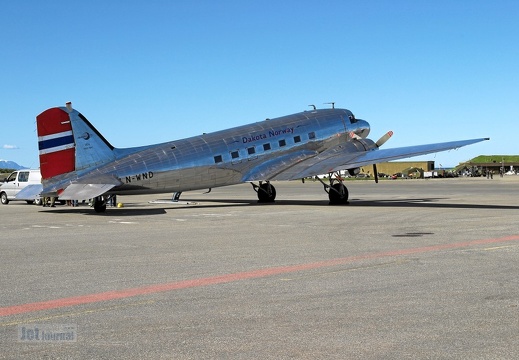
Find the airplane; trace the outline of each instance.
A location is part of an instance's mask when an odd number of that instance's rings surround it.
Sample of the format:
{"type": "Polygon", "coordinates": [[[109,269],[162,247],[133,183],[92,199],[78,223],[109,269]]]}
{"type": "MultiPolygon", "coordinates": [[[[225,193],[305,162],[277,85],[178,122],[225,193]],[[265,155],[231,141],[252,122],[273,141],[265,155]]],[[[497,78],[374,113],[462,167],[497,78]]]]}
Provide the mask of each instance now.
{"type": "Polygon", "coordinates": [[[458,148],[490,139],[482,138],[386,149],[379,149],[392,135],[391,130],[375,142],[367,137],[371,128],[367,121],[356,118],[350,110],[337,108],[315,109],[310,110],[215,132],[158,144],[128,148],[117,148],[111,145],[89,121],[68,102],[65,107],[53,107],[36,116],[40,167],[42,183],[28,187],[21,192],[21,197],[31,193],[46,197],[57,197],[61,200],[93,199],[94,212],[104,212],[109,198],[116,195],[174,192],[172,201],[177,201],[183,191],[208,189],[247,182],[251,183],[260,202],[274,202],[277,192],[271,181],[304,179],[322,174],[328,174],[329,182],[321,181],[332,205],[347,204],[349,194],[339,171],[347,170],[351,175],[358,174],[362,166],[373,165],[375,178],[378,183],[376,163],[399,159],[458,148]]]}

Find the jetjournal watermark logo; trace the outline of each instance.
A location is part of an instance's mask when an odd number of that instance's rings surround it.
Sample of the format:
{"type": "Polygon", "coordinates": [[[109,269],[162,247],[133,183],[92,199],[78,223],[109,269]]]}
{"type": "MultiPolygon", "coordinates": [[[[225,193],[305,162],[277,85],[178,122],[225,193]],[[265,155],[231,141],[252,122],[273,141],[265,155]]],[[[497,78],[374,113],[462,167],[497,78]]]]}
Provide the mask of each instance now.
{"type": "Polygon", "coordinates": [[[17,338],[19,342],[32,343],[71,343],[77,341],[77,324],[20,324],[18,327],[17,338]]]}

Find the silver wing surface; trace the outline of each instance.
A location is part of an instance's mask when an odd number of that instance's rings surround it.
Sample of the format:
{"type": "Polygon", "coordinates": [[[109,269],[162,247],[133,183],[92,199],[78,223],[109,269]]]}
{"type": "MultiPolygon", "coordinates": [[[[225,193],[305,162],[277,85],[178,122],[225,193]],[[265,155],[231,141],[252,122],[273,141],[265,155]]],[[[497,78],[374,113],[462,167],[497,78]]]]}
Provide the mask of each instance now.
{"type": "Polygon", "coordinates": [[[42,191],[42,189],[43,189],[41,184],[32,184],[34,185],[29,185],[27,186],[15,195],[15,199],[23,199],[21,200],[30,199],[34,199],[38,197],[42,191]]]}
{"type": "Polygon", "coordinates": [[[80,184],[78,183],[69,185],[63,192],[58,195],[61,200],[74,200],[81,199],[79,200],[94,198],[103,194],[104,194],[117,185],[113,184],[80,184]]]}
{"type": "MultiPolygon", "coordinates": [[[[311,154],[307,151],[302,151],[298,156],[299,161],[287,168],[287,163],[286,159],[275,159],[276,163],[271,163],[268,169],[263,163],[260,167],[254,169],[244,177],[244,181],[263,180],[293,180],[347,169],[351,169],[372,164],[411,157],[443,151],[455,149],[468,145],[487,140],[489,138],[479,138],[475,139],[429,144],[387,149],[379,149],[377,148],[365,151],[352,151],[351,147],[344,145],[339,145],[319,154],[311,154]]],[[[294,153],[291,157],[295,158],[297,157],[294,153]]]]}

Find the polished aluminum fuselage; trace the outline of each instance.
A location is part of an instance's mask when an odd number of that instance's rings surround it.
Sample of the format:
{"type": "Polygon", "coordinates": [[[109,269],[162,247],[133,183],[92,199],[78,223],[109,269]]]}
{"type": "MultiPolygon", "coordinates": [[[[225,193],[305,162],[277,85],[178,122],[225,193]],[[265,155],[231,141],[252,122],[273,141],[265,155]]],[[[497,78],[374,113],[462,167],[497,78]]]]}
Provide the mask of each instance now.
{"type": "Polygon", "coordinates": [[[150,192],[175,192],[231,185],[249,181],[291,179],[293,175],[288,175],[291,167],[301,161],[306,161],[336,146],[351,146],[353,151],[359,151],[359,141],[352,142],[349,133],[353,132],[364,139],[369,132],[369,124],[362,120],[356,120],[348,109],[328,109],[304,112],[202,135],[160,144],[136,148],[114,149],[115,159],[94,169],[78,172],[78,177],[86,181],[90,178],[113,176],[120,180],[121,184],[112,189],[110,193],[127,194],[150,192]]]}

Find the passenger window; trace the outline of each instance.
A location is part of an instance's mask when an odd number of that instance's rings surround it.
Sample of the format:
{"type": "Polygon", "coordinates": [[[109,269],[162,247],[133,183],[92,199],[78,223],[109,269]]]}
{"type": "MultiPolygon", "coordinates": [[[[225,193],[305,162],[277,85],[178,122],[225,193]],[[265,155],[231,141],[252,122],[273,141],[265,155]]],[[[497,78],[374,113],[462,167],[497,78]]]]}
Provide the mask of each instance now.
{"type": "Polygon", "coordinates": [[[310,140],[315,139],[316,137],[315,132],[311,132],[307,134],[309,135],[308,136],[310,140]]]}
{"type": "Polygon", "coordinates": [[[294,142],[297,143],[301,142],[301,138],[299,135],[294,137],[294,142]]]}
{"type": "Polygon", "coordinates": [[[264,151],[272,150],[271,149],[271,145],[270,143],[267,143],[263,144],[263,147],[264,151]]]}
{"type": "Polygon", "coordinates": [[[237,151],[232,151],[231,154],[231,158],[234,159],[239,158],[239,152],[237,151]]]}
{"type": "Polygon", "coordinates": [[[222,155],[216,155],[218,156],[214,156],[214,161],[215,163],[219,163],[223,162],[223,160],[222,155]]]}
{"type": "Polygon", "coordinates": [[[249,147],[247,150],[249,155],[251,155],[255,154],[255,148],[253,147],[249,147]]]}
{"type": "Polygon", "coordinates": [[[279,139],[279,146],[281,147],[286,146],[286,141],[285,139],[281,139],[280,141],[279,139]]]}

